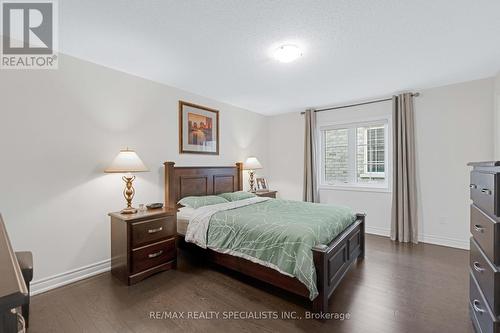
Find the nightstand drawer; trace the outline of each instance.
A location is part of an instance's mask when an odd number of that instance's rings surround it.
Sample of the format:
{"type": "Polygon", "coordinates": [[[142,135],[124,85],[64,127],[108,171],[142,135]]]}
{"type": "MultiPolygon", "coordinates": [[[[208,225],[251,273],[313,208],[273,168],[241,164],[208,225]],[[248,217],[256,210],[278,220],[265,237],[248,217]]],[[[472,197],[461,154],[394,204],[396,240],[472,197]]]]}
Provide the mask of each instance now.
{"type": "Polygon", "coordinates": [[[136,249],[132,250],[132,274],[151,268],[175,259],[176,257],[176,248],[175,237],[167,240],[156,243],[136,249]]]}
{"type": "Polygon", "coordinates": [[[131,228],[131,236],[132,248],[136,248],[145,245],[173,236],[176,232],[175,220],[173,216],[164,217],[152,220],[142,221],[132,223],[131,228]]]}

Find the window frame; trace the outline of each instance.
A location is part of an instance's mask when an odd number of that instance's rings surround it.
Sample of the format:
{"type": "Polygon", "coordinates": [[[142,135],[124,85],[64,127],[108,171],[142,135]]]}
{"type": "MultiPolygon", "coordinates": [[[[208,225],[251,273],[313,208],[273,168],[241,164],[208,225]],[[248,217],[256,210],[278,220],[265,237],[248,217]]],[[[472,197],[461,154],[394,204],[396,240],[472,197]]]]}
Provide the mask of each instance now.
{"type": "Polygon", "coordinates": [[[325,124],[318,126],[317,138],[319,139],[318,150],[319,161],[318,168],[319,188],[325,190],[343,190],[358,191],[381,192],[392,192],[392,161],[393,157],[392,150],[392,118],[388,116],[366,119],[357,121],[339,122],[325,124]],[[357,128],[362,127],[376,126],[378,125],[384,125],[385,129],[384,148],[385,152],[384,161],[386,172],[385,182],[379,184],[373,183],[359,183],[356,176],[357,164],[356,154],[357,150],[357,128]],[[325,131],[335,129],[348,129],[348,154],[349,178],[347,183],[341,184],[326,183],[325,170],[325,131]]]}

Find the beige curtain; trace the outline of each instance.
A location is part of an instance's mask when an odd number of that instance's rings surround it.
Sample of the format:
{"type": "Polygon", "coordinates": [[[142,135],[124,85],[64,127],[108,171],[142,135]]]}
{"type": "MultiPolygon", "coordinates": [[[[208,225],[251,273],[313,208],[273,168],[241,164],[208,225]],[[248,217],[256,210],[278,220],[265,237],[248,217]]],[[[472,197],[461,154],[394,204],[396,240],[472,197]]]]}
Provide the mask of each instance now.
{"type": "Polygon", "coordinates": [[[304,187],[303,200],[307,202],[319,202],[319,193],[317,179],[317,141],[316,118],[316,113],[311,109],[305,111],[305,148],[304,150],[305,154],[304,162],[304,187]]]}
{"type": "Polygon", "coordinates": [[[416,188],[415,151],[414,116],[413,97],[411,93],[406,93],[393,97],[393,161],[393,193],[391,227],[391,239],[400,242],[409,242],[418,243],[416,188]]]}

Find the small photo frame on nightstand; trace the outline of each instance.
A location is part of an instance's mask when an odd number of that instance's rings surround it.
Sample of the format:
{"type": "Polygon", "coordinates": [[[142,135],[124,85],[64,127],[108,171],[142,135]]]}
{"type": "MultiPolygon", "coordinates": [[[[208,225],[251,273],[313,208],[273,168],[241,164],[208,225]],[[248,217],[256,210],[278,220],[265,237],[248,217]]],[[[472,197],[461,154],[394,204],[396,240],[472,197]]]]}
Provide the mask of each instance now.
{"type": "Polygon", "coordinates": [[[265,191],[269,191],[269,188],[268,183],[266,179],[262,177],[258,178],[256,178],[257,191],[260,192],[265,191]]]}

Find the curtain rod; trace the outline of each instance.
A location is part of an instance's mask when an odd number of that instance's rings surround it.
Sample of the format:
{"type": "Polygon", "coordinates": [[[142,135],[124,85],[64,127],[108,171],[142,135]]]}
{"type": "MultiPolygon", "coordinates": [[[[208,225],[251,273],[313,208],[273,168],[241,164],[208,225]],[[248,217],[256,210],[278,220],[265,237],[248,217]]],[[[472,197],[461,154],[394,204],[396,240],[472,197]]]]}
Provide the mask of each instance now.
{"type": "MultiPolygon", "coordinates": [[[[333,110],[351,107],[360,106],[364,105],[377,103],[381,102],[390,101],[392,100],[392,96],[387,98],[380,99],[369,101],[352,104],[326,108],[318,109],[314,110],[314,112],[319,112],[333,110]]],[[[412,97],[417,97],[421,94],[417,92],[418,93],[412,93],[412,97]]],[[[301,112],[301,114],[305,114],[305,112],[301,112]]]]}

